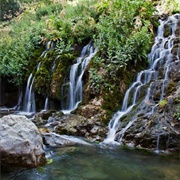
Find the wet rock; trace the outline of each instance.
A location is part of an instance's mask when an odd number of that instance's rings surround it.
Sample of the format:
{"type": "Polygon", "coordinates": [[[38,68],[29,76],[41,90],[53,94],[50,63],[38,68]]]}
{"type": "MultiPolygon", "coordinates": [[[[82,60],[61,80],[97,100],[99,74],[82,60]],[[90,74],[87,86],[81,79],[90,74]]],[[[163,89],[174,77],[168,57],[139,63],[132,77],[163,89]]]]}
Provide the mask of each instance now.
{"type": "Polygon", "coordinates": [[[53,115],[55,112],[55,110],[49,110],[47,111],[42,111],[36,114],[35,115],[32,120],[36,125],[42,125],[46,124],[48,119],[53,116],[53,115]]]}
{"type": "Polygon", "coordinates": [[[0,118],[0,144],[1,164],[2,166],[7,168],[8,167],[31,167],[29,168],[36,167],[42,165],[46,163],[45,153],[43,149],[42,150],[43,141],[42,143],[42,138],[38,130],[38,129],[33,122],[32,122],[24,116],[13,115],[10,115],[6,116],[2,117],[4,118],[0,118]]]}
{"type": "Polygon", "coordinates": [[[169,72],[169,78],[174,82],[179,82],[180,78],[180,61],[178,61],[180,60],[176,61],[172,63],[171,62],[169,69],[170,67],[169,72]]]}
{"type": "Polygon", "coordinates": [[[79,129],[82,129],[80,128],[84,126],[81,124],[84,124],[86,120],[84,117],[77,115],[65,115],[63,116],[59,119],[59,123],[57,127],[56,125],[55,131],[59,133],[60,134],[75,135],[79,135],[79,129]]]}
{"type": "MultiPolygon", "coordinates": [[[[80,108],[79,109],[77,112],[79,114],[87,118],[89,118],[93,117],[93,116],[98,114],[101,113],[101,108],[100,110],[99,106],[91,105],[92,104],[88,105],[87,105],[80,108]]],[[[95,103],[97,103],[96,101],[95,103]]]]}
{"type": "Polygon", "coordinates": [[[91,134],[97,134],[98,132],[99,127],[98,126],[94,126],[91,130],[91,132],[90,130],[91,134]]]}
{"type": "Polygon", "coordinates": [[[76,136],[87,137],[85,138],[91,141],[94,141],[95,139],[99,139],[103,140],[105,137],[107,132],[107,128],[103,126],[99,120],[100,120],[99,117],[96,117],[94,116],[90,118],[86,118],[80,115],[72,114],[67,114],[69,115],[64,115],[60,117],[55,117],[53,120],[53,122],[49,123],[47,128],[51,128],[52,127],[54,128],[53,132],[55,132],[59,134],[71,135],[76,136]]]}
{"type": "Polygon", "coordinates": [[[61,145],[61,146],[64,145],[71,145],[76,144],[71,141],[64,138],[57,134],[53,133],[43,133],[42,136],[43,134],[43,138],[44,144],[49,146],[54,147],[61,145]]]}
{"type": "Polygon", "coordinates": [[[164,27],[165,31],[164,32],[164,37],[168,37],[172,32],[172,31],[168,24],[165,24],[164,27]]]}
{"type": "MultiPolygon", "coordinates": [[[[158,111],[160,110],[158,109],[162,107],[157,107],[156,111],[152,113],[149,113],[149,116],[137,116],[137,118],[133,124],[129,127],[123,136],[122,141],[125,144],[133,144],[135,147],[162,151],[177,152],[179,151],[180,143],[180,123],[178,119],[176,119],[174,115],[176,110],[179,105],[179,101],[178,104],[174,104],[175,100],[180,95],[178,90],[173,96],[168,97],[166,106],[162,111],[164,112],[158,111]]],[[[121,128],[122,127],[125,122],[122,122],[121,128]]]]}

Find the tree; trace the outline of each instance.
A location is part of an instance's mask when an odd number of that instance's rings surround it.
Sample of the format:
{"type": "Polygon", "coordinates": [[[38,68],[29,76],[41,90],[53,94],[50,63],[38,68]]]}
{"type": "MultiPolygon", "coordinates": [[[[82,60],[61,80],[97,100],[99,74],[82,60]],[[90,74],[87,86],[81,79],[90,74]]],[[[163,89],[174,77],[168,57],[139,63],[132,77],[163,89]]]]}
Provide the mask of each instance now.
{"type": "Polygon", "coordinates": [[[20,11],[20,3],[18,1],[14,0],[1,0],[0,5],[0,21],[4,21],[9,20],[16,16],[17,16],[17,15],[20,11]]]}

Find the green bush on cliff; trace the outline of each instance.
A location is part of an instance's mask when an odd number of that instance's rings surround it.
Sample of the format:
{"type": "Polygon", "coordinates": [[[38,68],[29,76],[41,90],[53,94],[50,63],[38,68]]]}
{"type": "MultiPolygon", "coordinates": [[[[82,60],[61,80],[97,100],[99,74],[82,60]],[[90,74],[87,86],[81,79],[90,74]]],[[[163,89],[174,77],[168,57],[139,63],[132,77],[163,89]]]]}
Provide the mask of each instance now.
{"type": "Polygon", "coordinates": [[[36,12],[36,17],[38,20],[42,20],[40,19],[44,17],[45,16],[49,16],[47,15],[55,14],[53,15],[60,13],[62,9],[62,8],[61,4],[51,4],[47,6],[48,5],[44,4],[39,8],[38,9],[36,12]]]}
{"type": "Polygon", "coordinates": [[[178,120],[180,120],[180,107],[179,105],[176,109],[174,114],[173,115],[174,118],[178,120]]]}
{"type": "Polygon", "coordinates": [[[91,65],[90,74],[90,86],[91,90],[95,92],[99,95],[102,95],[104,100],[103,108],[113,111],[120,107],[118,103],[122,101],[123,95],[128,86],[132,81],[136,72],[140,70],[148,65],[148,59],[147,55],[150,50],[152,39],[152,25],[151,21],[155,10],[151,1],[135,1],[129,0],[125,3],[121,0],[118,1],[102,1],[96,4],[99,15],[98,20],[96,24],[96,32],[94,36],[94,40],[96,45],[99,49],[98,57],[93,58],[91,65]]]}
{"type": "Polygon", "coordinates": [[[125,4],[122,0],[112,2],[110,1],[98,5],[104,7],[103,10],[99,7],[101,14],[99,18],[99,21],[96,26],[97,30],[95,37],[96,46],[98,46],[103,56],[105,56],[107,60],[111,63],[125,67],[129,61],[137,61],[145,59],[147,57],[147,53],[150,48],[151,44],[151,33],[149,33],[151,23],[150,23],[154,10],[154,8],[151,2],[147,0],[145,1],[132,1],[128,0],[125,4]]]}
{"type": "MultiPolygon", "coordinates": [[[[10,29],[4,33],[3,31],[0,41],[0,46],[4,51],[0,51],[1,62],[0,73],[3,75],[12,77],[14,82],[18,84],[23,80],[29,65],[34,64],[38,57],[34,57],[34,51],[50,40],[60,42],[69,48],[76,44],[86,44],[90,39],[94,40],[95,44],[99,49],[99,58],[103,60],[99,62],[100,66],[107,68],[105,77],[102,75],[107,88],[112,87],[117,75],[121,68],[125,70],[127,66],[136,65],[140,62],[144,63],[147,59],[146,55],[151,44],[151,20],[154,10],[151,0],[140,1],[142,0],[127,0],[125,3],[124,0],[116,0],[112,1],[108,0],[104,0],[100,1],[96,0],[81,0],[73,4],[66,2],[57,3],[50,1],[39,0],[38,2],[33,1],[29,3],[26,9],[21,15],[14,19],[12,21],[8,27],[10,29]],[[109,79],[114,81],[108,82],[109,79]]],[[[92,82],[96,81],[94,85],[98,86],[99,80],[95,79],[96,74],[91,75],[92,82]]],[[[99,71],[95,61],[94,65],[95,71],[99,71]]],[[[2,24],[2,28],[6,29],[6,25],[2,24]]],[[[59,50],[57,56],[62,47],[58,46],[59,50]]]]}

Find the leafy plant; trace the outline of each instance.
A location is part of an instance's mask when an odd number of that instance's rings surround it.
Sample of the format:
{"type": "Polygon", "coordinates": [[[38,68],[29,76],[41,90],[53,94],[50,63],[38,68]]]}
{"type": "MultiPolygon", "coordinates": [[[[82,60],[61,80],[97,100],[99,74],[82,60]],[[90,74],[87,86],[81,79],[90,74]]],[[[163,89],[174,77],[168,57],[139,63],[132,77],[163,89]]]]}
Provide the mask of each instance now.
{"type": "Polygon", "coordinates": [[[71,49],[72,44],[65,44],[65,42],[63,41],[59,41],[56,43],[55,52],[58,59],[63,53],[66,53],[70,51],[71,49]]]}
{"type": "Polygon", "coordinates": [[[19,12],[20,11],[21,11],[20,3],[18,1],[14,0],[1,0],[0,16],[0,21],[4,21],[9,20],[16,16],[19,12]]]}
{"type": "Polygon", "coordinates": [[[180,107],[178,107],[173,115],[173,117],[177,119],[178,120],[180,120],[180,107]]]}
{"type": "Polygon", "coordinates": [[[47,165],[52,164],[53,163],[53,159],[51,158],[52,159],[47,159],[47,165]]]}
{"type": "Polygon", "coordinates": [[[95,36],[95,40],[96,44],[99,48],[103,56],[106,56],[111,63],[125,67],[127,66],[128,62],[133,61],[142,61],[143,59],[147,59],[147,52],[149,51],[151,42],[151,34],[149,31],[150,22],[154,9],[151,2],[147,0],[145,1],[132,1],[128,0],[125,4],[122,0],[113,2],[107,0],[106,3],[103,3],[103,10],[99,6],[98,8],[102,14],[99,18],[99,21],[96,26],[98,32],[95,36]],[[136,20],[140,20],[137,22],[136,20]]]}
{"type": "Polygon", "coordinates": [[[44,5],[43,5],[39,8],[38,9],[36,12],[36,18],[39,20],[41,20],[42,17],[54,14],[54,15],[60,13],[60,12],[62,9],[62,8],[61,4],[52,4],[47,6],[45,3],[44,5]]]}
{"type": "Polygon", "coordinates": [[[99,72],[95,69],[91,68],[90,71],[90,85],[91,83],[90,87],[93,91],[94,92],[97,94],[100,94],[100,92],[102,88],[103,84],[104,86],[104,81],[102,77],[103,76],[97,73],[99,72]]]}

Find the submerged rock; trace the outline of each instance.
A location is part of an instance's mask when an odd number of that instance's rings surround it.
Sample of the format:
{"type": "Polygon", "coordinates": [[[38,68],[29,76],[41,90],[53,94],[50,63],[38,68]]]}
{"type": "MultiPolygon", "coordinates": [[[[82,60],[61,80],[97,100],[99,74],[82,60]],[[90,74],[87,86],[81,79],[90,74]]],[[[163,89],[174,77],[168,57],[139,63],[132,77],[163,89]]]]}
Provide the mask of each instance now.
{"type": "Polygon", "coordinates": [[[14,115],[10,115],[0,118],[0,145],[1,163],[2,167],[8,168],[9,167],[26,167],[31,168],[36,167],[42,165],[46,163],[45,153],[43,149],[42,150],[43,141],[42,143],[42,138],[37,128],[34,123],[24,116],[14,115]]]}

